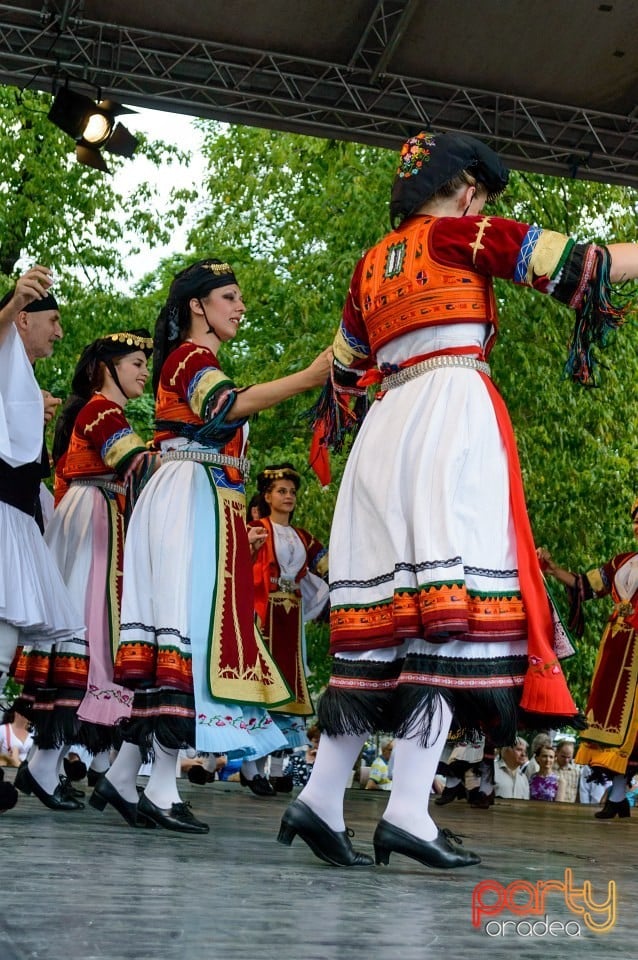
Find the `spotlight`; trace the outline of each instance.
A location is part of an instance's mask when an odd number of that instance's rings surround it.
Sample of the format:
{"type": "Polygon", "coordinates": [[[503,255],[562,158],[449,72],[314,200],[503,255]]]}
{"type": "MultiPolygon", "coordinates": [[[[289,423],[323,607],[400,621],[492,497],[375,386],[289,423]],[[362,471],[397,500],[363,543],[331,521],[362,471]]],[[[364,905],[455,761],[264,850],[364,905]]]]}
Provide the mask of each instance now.
{"type": "Polygon", "coordinates": [[[47,118],[76,141],[76,156],[79,162],[109,173],[100,151],[104,149],[117,154],[128,157],[132,156],[138,144],[137,139],[120,123],[115,118],[121,114],[136,112],[110,100],[101,100],[97,102],[86,96],[70,90],[65,85],[56,95],[47,118]]]}

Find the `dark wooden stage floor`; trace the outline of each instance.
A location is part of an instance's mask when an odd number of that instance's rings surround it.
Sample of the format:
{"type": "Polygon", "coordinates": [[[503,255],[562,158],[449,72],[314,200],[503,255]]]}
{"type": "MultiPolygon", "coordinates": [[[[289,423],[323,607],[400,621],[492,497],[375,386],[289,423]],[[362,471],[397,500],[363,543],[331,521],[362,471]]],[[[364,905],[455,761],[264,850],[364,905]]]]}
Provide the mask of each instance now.
{"type": "MultiPolygon", "coordinates": [[[[395,854],[387,866],[352,872],[320,864],[297,837],[290,849],[274,842],[286,798],[259,800],[233,782],[196,787],[186,782],[182,792],[197,814],[211,822],[211,834],[196,838],[128,828],[112,810],[51,813],[32,797],[21,797],[17,807],[0,818],[0,960],[351,960],[419,960],[431,957],[441,960],[565,958],[632,960],[638,955],[637,872],[638,811],[630,820],[595,821],[591,807],[500,800],[488,811],[473,810],[459,801],[435,811],[439,825],[455,829],[484,860],[480,866],[452,872],[431,871],[395,854]],[[477,915],[478,927],[472,924],[472,907],[493,911],[477,915]],[[583,907],[583,887],[591,906],[583,907]],[[608,932],[597,932],[607,920],[608,932]]],[[[385,802],[385,796],[355,789],[348,792],[347,814],[360,848],[372,853],[371,836],[385,802]]]]}

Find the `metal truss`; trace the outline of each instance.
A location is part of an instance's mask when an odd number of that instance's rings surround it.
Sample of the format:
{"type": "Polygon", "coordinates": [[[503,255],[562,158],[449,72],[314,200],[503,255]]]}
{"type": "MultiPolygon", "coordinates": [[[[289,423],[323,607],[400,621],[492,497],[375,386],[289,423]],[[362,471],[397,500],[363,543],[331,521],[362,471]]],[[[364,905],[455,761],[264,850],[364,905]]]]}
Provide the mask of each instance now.
{"type": "Polygon", "coordinates": [[[348,64],[339,64],[157,32],[147,29],[111,25],[82,18],[82,0],[66,0],[61,11],[48,2],[41,12],[0,2],[0,81],[49,91],[64,78],[81,87],[91,87],[126,103],[230,121],[393,148],[406,136],[420,128],[463,130],[489,141],[512,167],[638,187],[638,116],[620,115],[395,74],[387,69],[417,0],[379,0],[348,64]]]}

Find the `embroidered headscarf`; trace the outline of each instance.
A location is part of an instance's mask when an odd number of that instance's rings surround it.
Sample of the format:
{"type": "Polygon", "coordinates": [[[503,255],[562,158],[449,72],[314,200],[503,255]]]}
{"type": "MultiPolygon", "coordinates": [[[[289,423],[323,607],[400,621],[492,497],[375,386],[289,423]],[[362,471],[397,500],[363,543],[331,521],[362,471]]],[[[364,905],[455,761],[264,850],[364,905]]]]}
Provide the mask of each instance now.
{"type": "Polygon", "coordinates": [[[232,267],[228,263],[212,258],[197,261],[179,272],[172,281],[167,299],[160,312],[155,326],[153,356],[153,387],[156,394],[162,366],[167,356],[179,343],[190,322],[190,300],[194,298],[200,299],[204,297],[213,289],[238,283],[232,267]]]}
{"type": "Polygon", "coordinates": [[[393,228],[411,215],[446,184],[464,172],[470,174],[488,190],[488,199],[493,199],[505,189],[510,173],[502,163],[497,154],[479,140],[466,134],[421,132],[405,141],[401,150],[399,162],[392,188],[390,206],[390,219],[393,228]]]}

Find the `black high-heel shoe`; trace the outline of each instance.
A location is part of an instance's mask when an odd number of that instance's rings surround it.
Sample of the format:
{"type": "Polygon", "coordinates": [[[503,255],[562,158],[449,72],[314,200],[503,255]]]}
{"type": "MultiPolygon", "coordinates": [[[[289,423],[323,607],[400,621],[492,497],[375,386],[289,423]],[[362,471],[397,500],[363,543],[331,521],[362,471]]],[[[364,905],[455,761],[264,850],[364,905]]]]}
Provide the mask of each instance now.
{"type": "Polygon", "coordinates": [[[63,795],[68,798],[79,799],[83,799],[85,796],[85,792],[74,786],[72,781],[66,776],[60,776],[59,779],[62,787],[63,795]]]}
{"type": "Polygon", "coordinates": [[[400,853],[417,861],[426,866],[439,869],[448,869],[474,865],[481,862],[480,857],[472,852],[462,850],[456,845],[462,842],[460,838],[447,829],[439,830],[437,837],[432,841],[424,841],[382,819],[378,823],[373,840],[376,864],[388,864],[391,852],[400,853]]]}
{"type": "Polygon", "coordinates": [[[318,858],[329,864],[339,866],[373,866],[373,859],[367,855],[354,850],[350,841],[351,831],[335,832],[302,801],[296,798],[288,807],[283,815],[277,840],[284,845],[291,845],[295,835],[299,835],[318,858]]]}
{"type": "Polygon", "coordinates": [[[100,772],[89,767],[86,776],[87,783],[89,787],[95,787],[99,780],[104,776],[106,771],[100,772]]]}
{"type": "Polygon", "coordinates": [[[8,782],[4,782],[4,773],[1,767],[0,770],[0,814],[1,814],[15,807],[18,799],[18,793],[13,784],[8,782]]]}
{"type": "Polygon", "coordinates": [[[457,799],[461,800],[466,798],[467,794],[466,790],[462,782],[459,782],[455,787],[444,787],[443,792],[435,798],[434,803],[437,805],[446,805],[457,799]]]}
{"type": "Polygon", "coordinates": [[[240,770],[240,782],[242,786],[247,786],[254,795],[262,797],[276,796],[276,790],[264,775],[257,774],[252,779],[248,779],[240,770]]]}
{"type": "Polygon", "coordinates": [[[53,810],[78,810],[84,808],[84,804],[77,799],[67,796],[60,782],[52,794],[47,793],[40,785],[30,772],[26,760],[19,767],[14,780],[14,785],[19,791],[28,795],[33,794],[46,806],[53,810]]]}
{"type": "Polygon", "coordinates": [[[194,834],[204,834],[209,832],[209,825],[197,819],[191,811],[189,803],[183,802],[173,803],[170,808],[161,808],[156,805],[143,793],[140,798],[138,806],[138,813],[143,815],[153,822],[153,824],[172,831],[194,834]]]}
{"type": "Polygon", "coordinates": [[[607,798],[602,809],[594,814],[595,818],[600,819],[611,819],[615,817],[624,818],[630,817],[631,813],[630,803],[626,797],[619,801],[611,801],[607,798]]]}
{"type": "Polygon", "coordinates": [[[103,774],[101,778],[97,783],[88,803],[95,809],[103,812],[108,802],[124,818],[131,827],[155,828],[155,823],[138,811],[138,803],[127,801],[103,774]]]}

